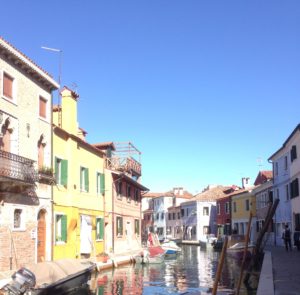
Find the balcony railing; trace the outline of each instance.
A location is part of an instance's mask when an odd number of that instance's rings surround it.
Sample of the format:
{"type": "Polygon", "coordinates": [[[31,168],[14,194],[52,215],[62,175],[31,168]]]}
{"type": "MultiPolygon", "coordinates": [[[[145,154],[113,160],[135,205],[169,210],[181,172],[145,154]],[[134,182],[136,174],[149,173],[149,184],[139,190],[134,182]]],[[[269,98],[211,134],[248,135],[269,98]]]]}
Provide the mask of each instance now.
{"type": "Polygon", "coordinates": [[[132,158],[125,158],[113,157],[107,159],[107,167],[110,169],[118,170],[119,171],[126,172],[132,174],[141,175],[141,164],[134,159],[132,158]]]}
{"type": "Polygon", "coordinates": [[[113,152],[111,157],[107,159],[107,168],[129,173],[130,175],[141,176],[141,165],[140,161],[141,153],[131,142],[121,142],[117,143],[114,143],[117,149],[113,152]]]}
{"type": "Polygon", "coordinates": [[[3,151],[0,150],[0,177],[8,178],[9,179],[19,181],[30,184],[34,184],[38,180],[38,176],[34,168],[34,161],[9,152],[3,151]]]}

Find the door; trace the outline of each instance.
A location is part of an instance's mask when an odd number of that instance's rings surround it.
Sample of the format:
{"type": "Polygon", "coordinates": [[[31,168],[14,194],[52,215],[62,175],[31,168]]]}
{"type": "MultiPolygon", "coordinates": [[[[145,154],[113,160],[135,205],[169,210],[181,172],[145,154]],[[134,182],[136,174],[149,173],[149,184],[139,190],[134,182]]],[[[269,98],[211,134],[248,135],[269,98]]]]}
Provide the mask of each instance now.
{"type": "Polygon", "coordinates": [[[45,260],[46,239],[46,212],[45,210],[41,210],[38,215],[37,237],[37,262],[41,262],[45,260]]]}
{"type": "Polygon", "coordinates": [[[80,253],[85,257],[89,257],[91,253],[92,249],[92,220],[90,216],[85,215],[81,215],[81,219],[80,238],[80,253]]]}
{"type": "Polygon", "coordinates": [[[127,221],[126,226],[126,237],[128,249],[131,249],[132,241],[132,229],[131,222],[129,221],[127,221]]]}

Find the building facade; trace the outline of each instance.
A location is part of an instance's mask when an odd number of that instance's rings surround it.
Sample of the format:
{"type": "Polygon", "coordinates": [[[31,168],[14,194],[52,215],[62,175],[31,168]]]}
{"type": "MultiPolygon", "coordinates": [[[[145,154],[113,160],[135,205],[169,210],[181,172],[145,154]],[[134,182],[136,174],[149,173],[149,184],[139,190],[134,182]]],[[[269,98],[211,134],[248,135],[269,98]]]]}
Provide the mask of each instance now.
{"type": "Polygon", "coordinates": [[[53,259],[68,258],[77,258],[94,256],[103,251],[104,251],[104,214],[105,184],[104,176],[105,154],[100,150],[87,142],[85,138],[86,132],[78,126],[77,117],[77,106],[78,94],[64,86],[61,92],[61,106],[55,106],[53,109],[53,159],[56,182],[53,193],[54,208],[53,225],[54,240],[53,259]]]}
{"type": "Polygon", "coordinates": [[[52,241],[51,229],[52,217],[52,201],[51,153],[52,141],[51,117],[52,92],[59,88],[58,84],[43,70],[24,54],[0,37],[0,204],[0,270],[14,269],[28,263],[51,259],[52,241]],[[50,172],[50,178],[46,177],[50,172]]]}

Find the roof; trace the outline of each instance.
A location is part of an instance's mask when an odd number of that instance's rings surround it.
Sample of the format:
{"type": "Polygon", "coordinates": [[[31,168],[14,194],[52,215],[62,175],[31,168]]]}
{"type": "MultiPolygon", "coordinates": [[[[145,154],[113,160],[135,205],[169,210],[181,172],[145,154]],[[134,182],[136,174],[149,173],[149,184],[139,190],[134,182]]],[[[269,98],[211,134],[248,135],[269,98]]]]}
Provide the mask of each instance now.
{"type": "Polygon", "coordinates": [[[261,184],[262,184],[272,179],[273,178],[273,174],[272,170],[266,170],[264,171],[259,171],[259,172],[254,183],[255,186],[261,184]]]}
{"type": "Polygon", "coordinates": [[[149,189],[138,182],[136,181],[132,178],[125,174],[126,173],[110,170],[112,174],[114,174],[120,176],[120,178],[125,179],[125,180],[138,188],[143,191],[149,191],[149,189]]]}
{"type": "Polygon", "coordinates": [[[50,88],[50,90],[54,90],[59,88],[60,87],[58,83],[53,79],[51,75],[39,66],[32,60],[30,58],[20,51],[7,41],[1,36],[0,37],[0,46],[2,53],[2,55],[6,55],[10,57],[10,58],[14,60],[14,64],[22,68],[33,77],[37,79],[38,78],[34,76],[38,76],[39,78],[38,80],[42,82],[50,88]]]}
{"type": "Polygon", "coordinates": [[[73,90],[69,88],[66,86],[65,86],[61,89],[60,93],[62,94],[62,92],[66,90],[67,91],[71,92],[72,97],[77,100],[79,98],[79,94],[73,90]]]}
{"type": "Polygon", "coordinates": [[[299,123],[296,127],[285,141],[280,149],[279,149],[273,154],[268,158],[268,161],[273,160],[271,159],[275,156],[286,147],[287,144],[297,131],[300,131],[300,125],[299,123]]]}
{"type": "Polygon", "coordinates": [[[67,131],[53,124],[54,130],[59,130],[57,131],[61,132],[70,138],[71,138],[79,143],[80,143],[88,148],[89,148],[101,156],[105,155],[104,154],[102,151],[94,147],[94,146],[83,140],[77,136],[67,132],[67,131]]]}
{"type": "Polygon", "coordinates": [[[201,201],[214,201],[221,198],[226,196],[226,192],[232,187],[230,186],[226,186],[218,185],[214,187],[213,187],[198,194],[194,196],[191,200],[192,201],[196,201],[194,200],[201,201]]]}
{"type": "Polygon", "coordinates": [[[146,193],[143,197],[153,198],[166,197],[173,197],[185,199],[190,199],[194,196],[192,194],[187,191],[183,191],[183,192],[181,195],[180,193],[174,194],[174,192],[172,191],[168,191],[164,193],[160,193],[150,192],[146,193]]]}
{"type": "Polygon", "coordinates": [[[93,144],[91,144],[97,148],[101,149],[105,149],[109,147],[112,147],[113,151],[114,150],[116,149],[114,143],[112,142],[102,142],[93,144]]]}

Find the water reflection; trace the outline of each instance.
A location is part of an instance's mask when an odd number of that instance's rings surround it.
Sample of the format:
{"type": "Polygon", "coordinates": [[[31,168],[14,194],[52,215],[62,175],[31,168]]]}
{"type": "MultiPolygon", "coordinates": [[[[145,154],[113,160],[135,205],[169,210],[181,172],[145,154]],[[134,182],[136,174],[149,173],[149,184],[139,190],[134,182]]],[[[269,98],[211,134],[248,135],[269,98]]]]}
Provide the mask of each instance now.
{"type": "MultiPolygon", "coordinates": [[[[186,295],[207,294],[211,294],[218,263],[219,253],[212,251],[200,251],[199,247],[195,246],[182,246],[183,250],[181,255],[165,259],[165,263],[159,264],[141,265],[139,264],[126,266],[100,273],[91,285],[92,294],[99,295],[130,295],[177,294],[186,295]]],[[[222,278],[221,276],[220,287],[228,291],[218,291],[218,295],[225,294],[233,294],[227,290],[233,289],[235,280],[239,274],[238,266],[235,266],[232,261],[228,260],[224,263],[222,278]]],[[[241,290],[241,295],[251,294],[244,290],[241,290]]],[[[78,294],[90,294],[88,293],[75,293],[78,294]]]]}

